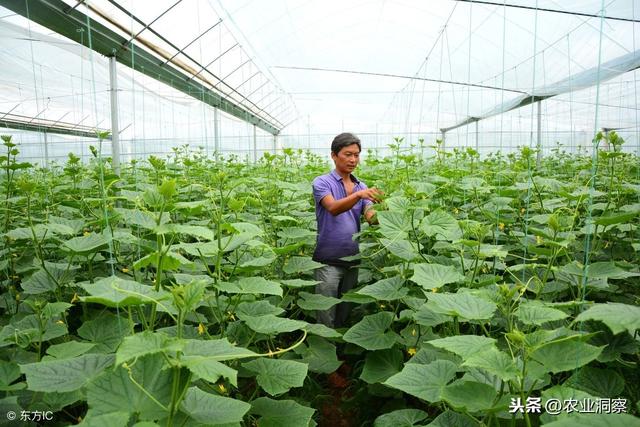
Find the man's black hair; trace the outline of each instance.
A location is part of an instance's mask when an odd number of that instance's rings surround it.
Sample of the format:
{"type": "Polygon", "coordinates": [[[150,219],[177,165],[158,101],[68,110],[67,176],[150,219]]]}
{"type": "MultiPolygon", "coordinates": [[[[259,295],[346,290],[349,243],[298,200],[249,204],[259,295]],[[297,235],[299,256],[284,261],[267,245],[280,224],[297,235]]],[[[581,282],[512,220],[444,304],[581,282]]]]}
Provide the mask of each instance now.
{"type": "Polygon", "coordinates": [[[334,138],[331,145],[331,151],[337,155],[340,151],[343,148],[350,145],[356,144],[361,152],[361,142],[358,137],[351,133],[341,133],[334,138]]]}

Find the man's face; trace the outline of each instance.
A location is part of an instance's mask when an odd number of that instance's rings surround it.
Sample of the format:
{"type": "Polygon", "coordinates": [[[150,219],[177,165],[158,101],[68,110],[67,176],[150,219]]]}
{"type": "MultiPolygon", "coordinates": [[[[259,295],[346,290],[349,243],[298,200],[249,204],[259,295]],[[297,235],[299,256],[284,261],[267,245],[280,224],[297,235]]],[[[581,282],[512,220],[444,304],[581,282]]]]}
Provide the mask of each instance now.
{"type": "Polygon", "coordinates": [[[344,147],[336,154],[332,152],[331,156],[334,161],[337,170],[344,173],[352,173],[354,169],[355,169],[359,162],[360,149],[356,143],[349,145],[344,147]]]}

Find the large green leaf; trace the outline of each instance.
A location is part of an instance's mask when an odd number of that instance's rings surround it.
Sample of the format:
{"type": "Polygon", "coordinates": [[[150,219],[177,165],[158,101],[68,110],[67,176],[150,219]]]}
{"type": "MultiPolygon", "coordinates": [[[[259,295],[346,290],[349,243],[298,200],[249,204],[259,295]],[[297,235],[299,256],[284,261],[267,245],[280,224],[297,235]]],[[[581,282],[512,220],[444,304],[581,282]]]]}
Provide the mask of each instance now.
{"type": "Polygon", "coordinates": [[[183,349],[183,354],[186,356],[202,356],[218,361],[224,361],[257,356],[257,354],[247,349],[233,345],[225,338],[220,339],[208,340],[187,339],[183,340],[184,344],[183,349]]]}
{"type": "Polygon", "coordinates": [[[557,373],[576,369],[588,363],[597,358],[602,351],[604,347],[597,347],[575,339],[560,339],[562,340],[553,341],[538,348],[531,353],[531,358],[542,364],[548,372],[557,373]]]}
{"type": "Polygon", "coordinates": [[[221,291],[232,294],[257,294],[282,296],[282,289],[279,283],[277,282],[267,280],[262,277],[243,277],[235,282],[220,282],[217,286],[221,291]]]}
{"type": "Polygon", "coordinates": [[[269,314],[278,315],[282,314],[285,310],[279,307],[275,306],[268,301],[264,300],[258,300],[260,301],[246,302],[240,303],[235,311],[240,319],[244,319],[246,317],[253,317],[265,315],[269,314]]]}
{"type": "Polygon", "coordinates": [[[629,272],[617,266],[612,262],[596,262],[588,265],[588,268],[585,269],[584,265],[574,262],[569,264],[562,266],[560,270],[568,274],[584,277],[585,276],[592,279],[623,279],[640,275],[640,273],[629,272]]]}
{"type": "Polygon", "coordinates": [[[420,398],[429,402],[439,402],[442,398],[442,393],[446,386],[455,376],[457,369],[455,364],[446,360],[437,360],[428,364],[406,364],[401,372],[390,377],[383,384],[400,390],[404,392],[420,398]]]}
{"type": "Polygon", "coordinates": [[[426,289],[440,288],[446,284],[459,282],[464,280],[465,278],[455,267],[436,264],[427,264],[423,263],[414,265],[414,275],[409,279],[426,289]]]}
{"type": "Polygon", "coordinates": [[[498,377],[504,381],[515,380],[519,374],[519,370],[513,360],[510,356],[494,347],[488,347],[486,350],[473,354],[466,358],[462,366],[469,367],[481,368],[489,373],[498,377]]]}
{"type": "Polygon", "coordinates": [[[404,211],[382,211],[377,213],[377,218],[380,225],[380,233],[388,239],[397,240],[406,239],[408,235],[407,233],[411,230],[411,224],[409,219],[404,211]]]}
{"type": "Polygon", "coordinates": [[[180,405],[181,410],[195,420],[201,423],[211,426],[215,426],[242,422],[244,416],[250,409],[251,405],[240,400],[214,395],[201,390],[196,387],[191,387],[187,391],[183,400],[180,405]]]}
{"type": "Polygon", "coordinates": [[[68,392],[80,389],[90,381],[97,376],[109,366],[113,365],[114,358],[110,355],[88,354],[69,359],[45,361],[22,365],[20,366],[21,372],[25,374],[29,390],[35,391],[48,392],[54,390],[58,392],[68,392]]]}
{"type": "Polygon", "coordinates": [[[595,217],[594,220],[595,224],[608,226],[616,224],[624,223],[633,220],[636,216],[640,215],[640,211],[634,211],[632,212],[625,212],[621,213],[619,212],[604,216],[595,217]]]}
{"type": "Polygon", "coordinates": [[[398,373],[401,369],[403,360],[403,355],[401,350],[397,349],[387,349],[389,350],[384,350],[369,352],[366,354],[365,363],[360,376],[360,379],[370,384],[383,382],[393,375],[398,373]]]}
{"type": "Polygon", "coordinates": [[[80,427],[104,427],[123,426],[128,425],[128,422],[131,417],[131,413],[127,412],[115,412],[100,414],[95,414],[95,411],[89,409],[81,423],[77,424],[80,427]]]}
{"type": "Polygon", "coordinates": [[[624,390],[625,386],[625,380],[619,373],[611,369],[605,369],[588,366],[584,366],[570,377],[564,384],[584,391],[593,396],[598,396],[610,398],[618,398],[624,390]]]}
{"type": "Polygon", "coordinates": [[[629,414],[601,414],[583,413],[573,415],[545,424],[545,427],[573,427],[577,426],[584,427],[640,427],[640,418],[634,416],[629,414]]]}
{"type": "Polygon", "coordinates": [[[380,280],[370,285],[364,287],[357,291],[358,294],[366,295],[382,301],[391,301],[403,298],[408,294],[409,289],[404,286],[405,280],[398,276],[395,276],[390,278],[380,280]]]}
{"type": "Polygon", "coordinates": [[[609,327],[614,334],[622,333],[625,330],[632,334],[638,329],[640,329],[640,307],[621,303],[609,302],[605,304],[596,304],[580,314],[576,317],[575,322],[590,320],[597,320],[602,322],[609,327]]]}
{"type": "Polygon", "coordinates": [[[430,427],[479,427],[481,424],[476,421],[468,415],[457,412],[450,410],[446,410],[446,411],[437,416],[434,421],[426,425],[430,427]]]}
{"type": "Polygon", "coordinates": [[[323,338],[309,335],[303,344],[294,349],[295,353],[301,356],[300,361],[308,364],[308,369],[312,372],[328,374],[334,372],[343,363],[338,360],[336,353],[336,347],[328,341],[323,338]]]}
{"type": "Polygon", "coordinates": [[[30,294],[40,294],[48,292],[52,292],[57,289],[57,285],[56,281],[59,281],[65,274],[55,269],[48,272],[42,269],[40,269],[35,272],[27,279],[23,281],[21,285],[25,293],[30,294]]]}
{"type": "Polygon", "coordinates": [[[457,316],[469,320],[487,320],[492,318],[497,306],[494,302],[486,300],[480,297],[465,292],[456,294],[448,293],[432,293],[428,294],[429,301],[435,304],[431,307],[434,311],[451,316],[457,316]]]}
{"type": "Polygon", "coordinates": [[[88,406],[96,415],[117,412],[139,413],[141,420],[152,420],[161,419],[166,416],[171,396],[172,375],[170,370],[165,369],[165,359],[159,354],[139,358],[132,366],[126,368],[119,366],[114,370],[106,370],[86,386],[88,406]],[[139,386],[143,384],[144,390],[139,386]]]}
{"type": "Polygon", "coordinates": [[[411,261],[418,257],[419,255],[417,251],[414,247],[408,240],[403,239],[399,239],[393,240],[384,238],[380,239],[380,243],[389,251],[394,255],[406,261],[411,261]]]}
{"type": "Polygon", "coordinates": [[[307,364],[295,361],[265,358],[260,358],[243,364],[243,367],[257,374],[256,378],[258,383],[269,395],[274,396],[287,392],[290,388],[302,386],[306,377],[308,368],[307,364]]]}
{"type": "Polygon", "coordinates": [[[74,254],[87,255],[97,251],[105,247],[109,244],[109,240],[102,234],[97,234],[93,233],[85,236],[72,238],[62,243],[62,249],[66,251],[74,254]]]}
{"type": "Polygon", "coordinates": [[[131,280],[126,280],[113,275],[93,283],[83,283],[82,287],[88,292],[90,296],[81,297],[81,301],[99,303],[106,306],[113,307],[121,307],[145,304],[153,302],[160,302],[170,298],[170,294],[165,291],[155,291],[154,287],[142,284],[131,280]]]}
{"type": "Polygon", "coordinates": [[[452,241],[460,238],[463,235],[456,219],[451,215],[441,210],[436,210],[423,218],[420,225],[420,228],[427,236],[434,237],[438,240],[445,240],[452,241]]]}
{"type": "Polygon", "coordinates": [[[217,382],[222,377],[227,378],[232,385],[237,386],[237,371],[218,361],[214,357],[200,356],[182,356],[181,363],[186,367],[197,377],[213,383],[217,382]]]}
{"type": "Polygon", "coordinates": [[[216,239],[214,232],[209,228],[203,226],[199,226],[186,224],[162,224],[154,229],[156,234],[182,234],[192,236],[202,240],[209,241],[216,239]]]}
{"type": "Polygon", "coordinates": [[[493,387],[487,384],[470,381],[458,381],[445,387],[442,393],[442,399],[446,401],[453,407],[457,409],[463,409],[469,412],[476,412],[492,408],[497,392],[493,387]]]}
{"type": "Polygon", "coordinates": [[[378,350],[390,348],[393,346],[399,337],[395,332],[388,330],[393,322],[394,318],[394,314],[390,312],[380,312],[375,314],[366,316],[359,322],[348,330],[343,336],[344,341],[356,344],[368,350],[378,350]]]}
{"type": "Polygon", "coordinates": [[[116,366],[124,362],[136,358],[150,354],[161,353],[174,353],[180,350],[182,346],[181,342],[162,333],[158,332],[142,331],[131,336],[125,337],[116,354],[116,366]]]}
{"type": "Polygon", "coordinates": [[[436,326],[441,324],[453,320],[450,316],[438,313],[431,308],[434,304],[429,302],[422,305],[414,315],[414,319],[419,325],[430,326],[436,326]]]}
{"type": "Polygon", "coordinates": [[[291,288],[300,288],[316,286],[318,284],[323,282],[317,281],[297,279],[291,279],[289,280],[283,280],[279,281],[286,287],[291,288]]]}
{"type": "Polygon", "coordinates": [[[545,304],[537,301],[525,301],[521,303],[515,313],[516,317],[523,323],[529,325],[537,325],[539,326],[547,322],[561,320],[569,316],[568,314],[558,309],[546,306],[545,304]]]}
{"type": "Polygon", "coordinates": [[[311,272],[316,269],[323,267],[324,265],[318,262],[312,260],[311,257],[303,257],[295,256],[288,259],[287,263],[284,265],[283,270],[285,273],[290,275],[292,274],[307,273],[311,272]]]}
{"type": "Polygon", "coordinates": [[[495,347],[496,339],[482,336],[470,335],[459,335],[427,341],[425,342],[433,346],[447,350],[460,356],[464,359],[467,359],[475,354],[490,349],[488,348],[495,347]]]}
{"type": "Polygon", "coordinates": [[[46,353],[51,356],[57,359],[67,359],[76,357],[82,355],[97,346],[93,343],[88,343],[76,341],[70,341],[65,343],[52,345],[48,347],[46,353]]]}
{"type": "Polygon", "coordinates": [[[124,317],[119,317],[110,313],[106,313],[96,318],[85,322],[78,330],[78,335],[96,345],[97,350],[101,352],[108,353],[114,352],[121,342],[123,338],[131,333],[133,326],[130,320],[124,317]]]}
{"type": "Polygon", "coordinates": [[[341,302],[339,298],[330,297],[320,294],[314,294],[306,292],[299,292],[298,296],[300,296],[296,302],[297,305],[304,310],[327,310],[337,304],[341,302]]]}
{"type": "Polygon", "coordinates": [[[259,427],[295,427],[308,426],[315,411],[314,409],[299,404],[292,400],[274,400],[266,397],[255,399],[252,403],[251,413],[259,415],[261,417],[258,422],[259,427]]]}
{"type": "Polygon", "coordinates": [[[374,427],[412,427],[424,420],[429,416],[426,412],[416,409],[402,409],[384,414],[375,419],[374,423],[374,427]]]}
{"type": "Polygon", "coordinates": [[[256,317],[246,317],[244,320],[248,327],[257,332],[267,334],[275,334],[293,331],[303,329],[307,324],[307,322],[278,317],[269,313],[269,315],[265,315],[256,317]]]}

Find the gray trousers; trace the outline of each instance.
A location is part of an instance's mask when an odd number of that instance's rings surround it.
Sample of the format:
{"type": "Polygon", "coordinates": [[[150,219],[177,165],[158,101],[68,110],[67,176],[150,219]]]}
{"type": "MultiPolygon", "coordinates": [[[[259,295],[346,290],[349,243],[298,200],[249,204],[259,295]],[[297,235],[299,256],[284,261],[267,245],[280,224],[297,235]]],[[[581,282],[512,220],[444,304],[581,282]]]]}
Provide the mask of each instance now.
{"type": "MultiPolygon", "coordinates": [[[[320,281],[323,283],[316,285],[316,293],[330,297],[341,298],[342,295],[356,286],[358,279],[358,267],[345,267],[326,265],[313,271],[314,275],[316,281],[320,281]]],[[[344,326],[353,305],[352,303],[342,302],[324,311],[316,311],[317,322],[332,328],[336,328],[344,326]]]]}

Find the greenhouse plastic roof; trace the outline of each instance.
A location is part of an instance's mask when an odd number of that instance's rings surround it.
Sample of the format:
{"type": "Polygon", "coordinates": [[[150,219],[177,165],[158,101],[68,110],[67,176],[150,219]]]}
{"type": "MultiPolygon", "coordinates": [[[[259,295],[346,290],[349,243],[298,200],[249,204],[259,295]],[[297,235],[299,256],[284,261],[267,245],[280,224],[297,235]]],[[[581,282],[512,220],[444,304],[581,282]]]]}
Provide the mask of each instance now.
{"type": "MultiPolygon", "coordinates": [[[[637,126],[637,96],[635,72],[623,72],[637,67],[640,44],[640,2],[616,0],[598,1],[532,1],[482,2],[435,0],[424,2],[404,0],[368,1],[238,0],[170,0],[144,1],[122,0],[91,0],[90,9],[72,0],[65,2],[121,34],[135,34],[145,47],[151,45],[202,74],[201,65],[227,85],[238,89],[238,101],[286,131],[329,132],[342,129],[361,130],[396,130],[436,132],[476,117],[486,117],[521,104],[524,98],[552,96],[557,90],[571,84],[574,119],[584,107],[597,103],[621,107],[615,126],[637,126]],[[600,19],[602,4],[606,18],[600,19]]],[[[59,47],[67,42],[34,25],[27,36],[12,27],[13,17],[5,17],[0,28],[4,40],[17,42],[21,37],[54,38],[59,47]]],[[[61,74],[57,84],[64,84],[64,73],[78,73],[77,61],[57,62],[52,59],[50,65],[61,74]]],[[[2,79],[20,80],[18,68],[2,79]]],[[[14,23],[24,29],[24,21],[14,23]]],[[[556,120],[569,120],[557,114],[556,120]]]]}

